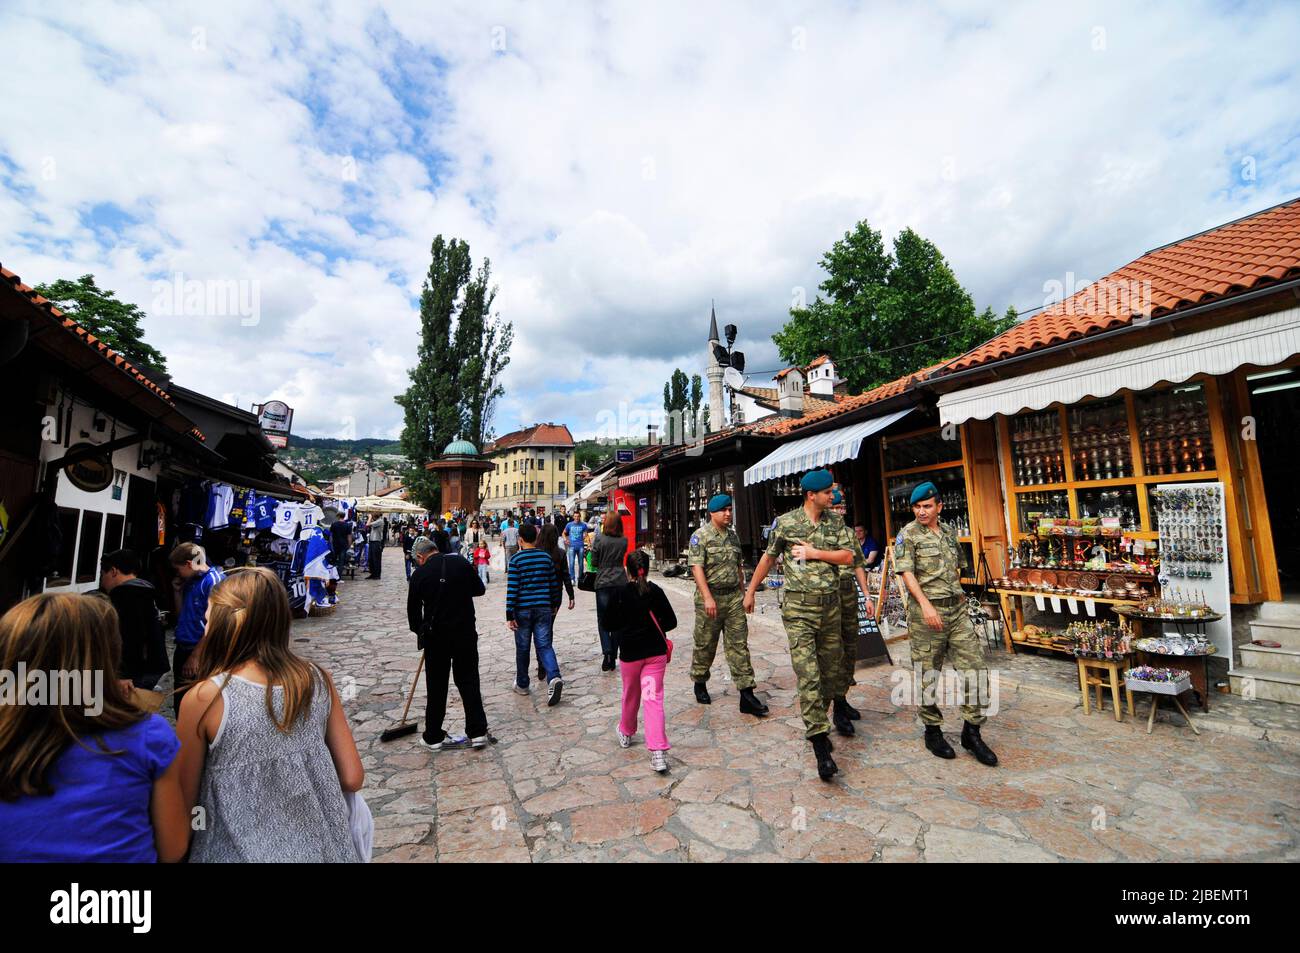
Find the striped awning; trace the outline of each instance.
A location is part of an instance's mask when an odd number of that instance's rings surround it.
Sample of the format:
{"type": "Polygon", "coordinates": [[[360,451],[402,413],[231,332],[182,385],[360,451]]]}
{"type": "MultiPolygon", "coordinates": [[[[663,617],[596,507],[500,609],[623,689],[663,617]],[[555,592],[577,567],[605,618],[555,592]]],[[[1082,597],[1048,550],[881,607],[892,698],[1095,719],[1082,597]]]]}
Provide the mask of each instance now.
{"type": "Polygon", "coordinates": [[[1141,392],[1161,382],[1179,384],[1198,374],[1223,375],[1247,364],[1267,368],[1300,353],[1300,307],[1204,329],[1080,361],[1063,360],[1059,365],[942,395],[937,405],[942,424],[962,424],[969,420],[1040,410],[1058,402],[1069,406],[1087,397],[1106,398],[1123,389],[1141,392]]]}
{"type": "Polygon", "coordinates": [[[618,484],[620,488],[639,484],[656,480],[658,476],[658,464],[620,476],[618,484]]]}
{"type": "Polygon", "coordinates": [[[909,408],[835,430],[786,443],[744,472],[744,482],[746,486],[826,466],[841,460],[855,458],[864,439],[890,426],[915,409],[909,408]]]}

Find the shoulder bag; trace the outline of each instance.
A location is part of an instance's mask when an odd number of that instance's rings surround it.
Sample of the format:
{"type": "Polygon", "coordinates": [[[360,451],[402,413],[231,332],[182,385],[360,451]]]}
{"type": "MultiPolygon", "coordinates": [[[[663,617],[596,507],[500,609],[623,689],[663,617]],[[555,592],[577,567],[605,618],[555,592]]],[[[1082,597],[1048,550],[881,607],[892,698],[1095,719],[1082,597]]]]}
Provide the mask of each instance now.
{"type": "Polygon", "coordinates": [[[578,586],[579,590],[587,592],[594,592],[596,587],[596,582],[598,574],[594,567],[594,561],[592,553],[589,550],[586,555],[584,568],[578,581],[578,586]]]}

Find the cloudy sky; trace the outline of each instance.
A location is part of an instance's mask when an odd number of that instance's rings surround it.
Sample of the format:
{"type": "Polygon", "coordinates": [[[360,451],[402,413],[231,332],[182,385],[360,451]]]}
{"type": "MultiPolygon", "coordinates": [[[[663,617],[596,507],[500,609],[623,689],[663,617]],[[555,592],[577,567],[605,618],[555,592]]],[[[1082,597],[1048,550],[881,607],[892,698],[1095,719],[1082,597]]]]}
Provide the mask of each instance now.
{"type": "Polygon", "coordinates": [[[1300,5],[1177,2],[1145,4],[803,3],[269,3],[61,4],[0,2],[0,262],[32,283],[88,273],[148,311],[147,339],[167,355],[176,382],[243,406],[278,396],[297,408],[295,431],[306,436],[396,436],[402,418],[391,397],[404,390],[418,339],[418,296],[434,234],[460,237],[494,264],[500,314],[515,323],[516,343],[495,431],[542,421],[566,422],[579,437],[657,405],[672,368],[701,372],[711,299],[721,323],[737,323],[752,370],[779,366],[771,339],[800,290],[815,294],[820,254],[862,217],[891,236],[908,225],[937,243],[981,307],[1041,306],[1047,283],[1091,280],[1154,247],[1300,194],[1300,68],[1295,52],[1300,5]],[[192,288],[238,290],[229,302],[192,300],[192,288]],[[191,281],[191,300],[169,290],[191,281]]]}

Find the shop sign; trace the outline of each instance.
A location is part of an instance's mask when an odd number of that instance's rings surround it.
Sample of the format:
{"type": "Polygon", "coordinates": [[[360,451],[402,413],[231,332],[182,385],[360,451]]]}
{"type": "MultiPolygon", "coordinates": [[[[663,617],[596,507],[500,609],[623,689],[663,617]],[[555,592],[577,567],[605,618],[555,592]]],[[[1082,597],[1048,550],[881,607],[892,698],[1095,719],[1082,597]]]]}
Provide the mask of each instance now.
{"type": "Polygon", "coordinates": [[[294,410],[282,401],[274,400],[261,405],[256,405],[254,409],[259,419],[259,426],[271,444],[280,449],[287,447],[294,410]]]}
{"type": "MultiPolygon", "coordinates": [[[[72,484],[83,491],[91,493],[102,491],[113,482],[115,472],[110,453],[101,453],[81,460],[65,469],[65,473],[72,484]]],[[[68,448],[69,454],[94,445],[86,443],[77,443],[68,448]]]]}

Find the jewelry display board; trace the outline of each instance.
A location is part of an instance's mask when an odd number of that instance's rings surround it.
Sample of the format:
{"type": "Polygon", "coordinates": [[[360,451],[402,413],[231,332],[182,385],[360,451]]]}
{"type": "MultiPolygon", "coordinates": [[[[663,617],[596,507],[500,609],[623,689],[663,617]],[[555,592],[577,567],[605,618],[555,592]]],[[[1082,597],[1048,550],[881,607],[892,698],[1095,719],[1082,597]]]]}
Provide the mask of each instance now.
{"type": "MultiPolygon", "coordinates": [[[[1205,634],[1216,647],[1216,653],[1232,664],[1231,592],[1228,561],[1224,488],[1222,482],[1160,484],[1153,488],[1151,518],[1160,535],[1162,558],[1160,582],[1162,595],[1177,603],[1181,596],[1195,602],[1194,595],[1204,594],[1204,600],[1213,611],[1223,615],[1219,619],[1205,622],[1205,634]]],[[[1180,633],[1176,627],[1165,631],[1176,638],[1180,633]]],[[[1148,633],[1156,624],[1147,622],[1148,633]]]]}

